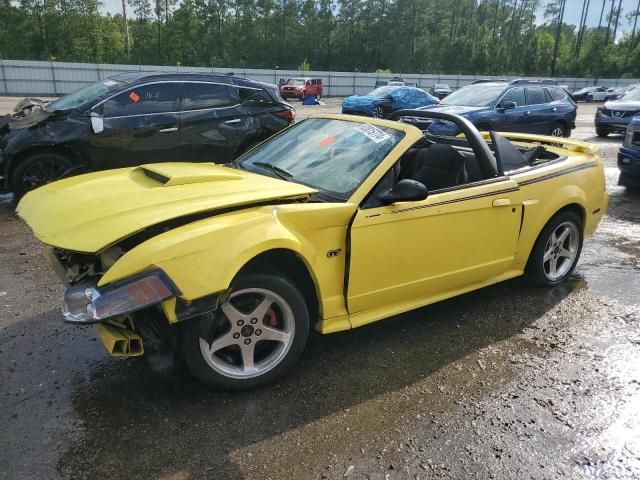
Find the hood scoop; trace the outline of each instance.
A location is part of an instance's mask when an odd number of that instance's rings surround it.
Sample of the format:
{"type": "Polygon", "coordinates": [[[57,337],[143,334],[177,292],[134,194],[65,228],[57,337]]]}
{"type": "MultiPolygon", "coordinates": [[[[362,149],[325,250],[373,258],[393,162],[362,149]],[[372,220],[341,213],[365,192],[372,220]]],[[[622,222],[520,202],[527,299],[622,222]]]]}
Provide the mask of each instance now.
{"type": "Polygon", "coordinates": [[[212,164],[200,164],[186,163],[182,164],[174,163],[162,164],[144,165],[134,169],[131,173],[132,178],[142,175],[166,187],[193,184],[237,180],[242,180],[242,175],[234,173],[230,168],[220,166],[212,164]]]}

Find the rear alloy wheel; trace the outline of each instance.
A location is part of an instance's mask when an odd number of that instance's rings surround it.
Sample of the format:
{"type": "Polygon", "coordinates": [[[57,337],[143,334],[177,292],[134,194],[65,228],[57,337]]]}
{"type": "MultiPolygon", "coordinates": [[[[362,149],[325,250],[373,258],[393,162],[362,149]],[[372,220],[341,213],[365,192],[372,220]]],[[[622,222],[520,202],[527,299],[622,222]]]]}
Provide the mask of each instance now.
{"type": "Polygon", "coordinates": [[[384,110],[382,106],[376,106],[373,111],[373,117],[376,118],[383,118],[384,116],[384,110]]]}
{"type": "Polygon", "coordinates": [[[567,211],[559,214],[550,220],[541,233],[535,245],[527,266],[527,271],[534,283],[544,286],[550,286],[560,283],[570,276],[576,265],[581,252],[583,241],[583,225],[579,216],[573,212],[567,211]]]}
{"type": "Polygon", "coordinates": [[[559,122],[555,122],[557,123],[554,123],[551,129],[550,135],[556,137],[566,137],[567,131],[565,125],[559,122]]]}
{"type": "Polygon", "coordinates": [[[306,304],[300,291],[284,277],[271,275],[253,274],[240,277],[234,284],[233,290],[226,302],[220,306],[214,318],[203,317],[188,324],[183,347],[186,363],[195,375],[206,383],[225,390],[249,390],[271,383],[283,375],[295,364],[305,347],[309,332],[309,318],[306,304]]]}
{"type": "Polygon", "coordinates": [[[26,158],[18,164],[13,173],[11,180],[11,185],[14,195],[14,199],[16,202],[27,192],[44,185],[65,177],[72,170],[73,166],[72,162],[67,158],[54,152],[45,152],[36,154],[26,158]]]}

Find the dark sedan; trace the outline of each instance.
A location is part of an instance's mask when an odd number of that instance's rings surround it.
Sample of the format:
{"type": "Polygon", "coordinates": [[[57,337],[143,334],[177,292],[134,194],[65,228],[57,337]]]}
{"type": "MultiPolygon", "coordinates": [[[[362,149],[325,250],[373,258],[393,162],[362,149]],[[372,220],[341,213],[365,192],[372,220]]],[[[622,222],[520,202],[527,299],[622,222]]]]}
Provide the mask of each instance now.
{"type": "Polygon", "coordinates": [[[133,72],[119,75],[88,85],[53,102],[41,105],[25,103],[21,112],[0,119],[0,176],[0,190],[13,191],[16,200],[27,191],[60,178],[82,172],[122,167],[154,162],[177,161],[205,161],[227,163],[260,142],[286,127],[294,120],[295,110],[280,97],[276,86],[242,78],[206,74],[133,72]]]}
{"type": "Polygon", "coordinates": [[[432,89],[431,94],[441,100],[447,96],[452,93],[452,91],[448,84],[435,84],[433,88],[432,89]]]}

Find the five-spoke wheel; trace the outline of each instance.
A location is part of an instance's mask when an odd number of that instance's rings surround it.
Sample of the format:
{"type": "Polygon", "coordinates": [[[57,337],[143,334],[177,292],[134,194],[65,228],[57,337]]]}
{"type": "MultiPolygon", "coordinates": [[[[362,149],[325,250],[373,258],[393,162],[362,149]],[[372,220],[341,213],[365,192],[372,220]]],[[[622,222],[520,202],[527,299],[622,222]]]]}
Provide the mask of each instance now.
{"type": "Polygon", "coordinates": [[[219,308],[214,318],[204,317],[189,324],[185,337],[184,353],[188,365],[197,376],[208,383],[222,388],[234,390],[250,389],[272,382],[283,374],[293,365],[304,349],[308,335],[309,325],[307,306],[299,290],[286,278],[274,275],[253,274],[239,277],[231,294],[219,308]]]}
{"type": "Polygon", "coordinates": [[[560,283],[572,273],[580,256],[583,239],[583,224],[579,215],[573,211],[565,211],[559,213],[550,220],[542,231],[537,240],[528,262],[527,269],[528,274],[537,285],[554,285],[560,283]]]}

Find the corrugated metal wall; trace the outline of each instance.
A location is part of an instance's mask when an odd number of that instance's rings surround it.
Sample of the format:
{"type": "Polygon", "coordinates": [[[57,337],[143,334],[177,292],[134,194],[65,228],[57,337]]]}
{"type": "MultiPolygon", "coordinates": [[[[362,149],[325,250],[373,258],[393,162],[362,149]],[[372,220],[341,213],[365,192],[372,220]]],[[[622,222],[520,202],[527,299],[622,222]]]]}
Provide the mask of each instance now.
{"type": "MultiPolygon", "coordinates": [[[[204,72],[225,74],[232,72],[236,75],[276,84],[281,80],[302,75],[297,71],[223,68],[149,66],[97,64],[8,60],[0,60],[0,95],[40,95],[55,96],[71,92],[86,84],[120,73],[134,70],[155,71],[204,72]]],[[[354,94],[365,94],[372,89],[376,81],[398,76],[403,78],[408,83],[426,89],[430,88],[436,83],[445,83],[456,89],[466,85],[479,78],[511,79],[515,77],[499,77],[463,75],[447,75],[405,74],[401,73],[385,74],[346,72],[307,71],[303,75],[323,79],[325,96],[346,96],[354,94]]],[[[600,79],[584,78],[557,78],[560,83],[574,89],[595,84],[614,87],[640,82],[636,79],[600,79]]],[[[533,79],[543,77],[527,77],[533,79]]]]}

